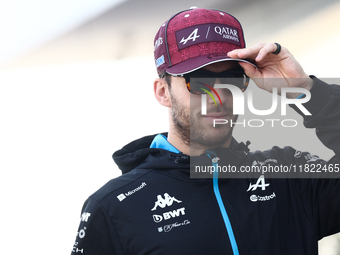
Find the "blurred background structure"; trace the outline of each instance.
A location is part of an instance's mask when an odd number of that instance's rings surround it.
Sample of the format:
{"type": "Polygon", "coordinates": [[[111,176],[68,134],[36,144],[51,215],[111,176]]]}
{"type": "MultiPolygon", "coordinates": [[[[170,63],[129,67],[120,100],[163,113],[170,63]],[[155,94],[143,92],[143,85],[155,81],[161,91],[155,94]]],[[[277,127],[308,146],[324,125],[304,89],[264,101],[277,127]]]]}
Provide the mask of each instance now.
{"type": "MultiPolygon", "coordinates": [[[[278,42],[289,49],[301,64],[307,73],[326,78],[338,78],[340,53],[337,48],[340,43],[340,0],[334,0],[212,0],[208,1],[174,0],[170,1],[154,0],[14,0],[0,2],[0,149],[1,189],[3,209],[1,215],[6,224],[1,227],[6,236],[0,249],[1,254],[24,254],[31,250],[36,254],[70,254],[75,238],[82,204],[88,196],[110,179],[121,174],[110,157],[112,153],[133,139],[167,130],[167,110],[161,108],[153,97],[153,80],[156,76],[153,57],[153,39],[160,25],[175,13],[193,6],[225,10],[238,18],[243,26],[248,46],[263,42],[278,42]]],[[[309,142],[301,144],[301,140],[288,136],[275,141],[275,133],[268,144],[261,137],[255,138],[251,135],[252,149],[264,149],[274,144],[281,145],[289,144],[298,149],[312,151],[326,159],[333,155],[319,143],[313,131],[304,133],[309,142]]],[[[320,255],[340,254],[339,236],[333,236],[320,241],[320,255]]]]}

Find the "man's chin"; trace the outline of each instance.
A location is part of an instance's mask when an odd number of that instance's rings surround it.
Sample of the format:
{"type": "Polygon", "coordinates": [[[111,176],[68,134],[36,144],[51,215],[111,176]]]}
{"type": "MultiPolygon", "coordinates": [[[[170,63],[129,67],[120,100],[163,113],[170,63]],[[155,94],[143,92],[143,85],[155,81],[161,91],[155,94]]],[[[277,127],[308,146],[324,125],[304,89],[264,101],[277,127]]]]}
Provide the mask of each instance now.
{"type": "MultiPolygon", "coordinates": [[[[214,123],[210,121],[208,122],[204,120],[200,122],[199,129],[202,133],[206,134],[210,134],[214,136],[223,136],[229,133],[232,128],[229,123],[231,122],[231,119],[226,119],[228,120],[219,120],[221,121],[216,120],[215,123],[214,125],[214,123]]],[[[193,127],[197,129],[199,127],[193,127]]]]}
{"type": "Polygon", "coordinates": [[[232,131],[229,127],[229,129],[225,128],[219,128],[205,129],[200,131],[202,132],[196,132],[193,130],[191,130],[191,139],[190,137],[191,145],[193,146],[197,145],[201,145],[205,146],[209,148],[224,147],[225,144],[230,141],[231,137],[232,131]]]}

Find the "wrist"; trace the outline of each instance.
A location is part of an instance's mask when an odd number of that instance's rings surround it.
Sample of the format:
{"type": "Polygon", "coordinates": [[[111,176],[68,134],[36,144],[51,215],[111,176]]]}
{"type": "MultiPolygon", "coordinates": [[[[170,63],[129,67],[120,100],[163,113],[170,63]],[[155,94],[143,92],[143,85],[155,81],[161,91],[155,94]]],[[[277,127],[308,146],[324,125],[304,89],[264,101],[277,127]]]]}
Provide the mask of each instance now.
{"type": "MultiPolygon", "coordinates": [[[[313,82],[312,78],[308,76],[308,78],[302,78],[300,82],[298,87],[301,88],[305,89],[310,91],[313,86],[313,82]]],[[[306,94],[302,93],[287,93],[287,98],[293,99],[297,99],[301,98],[306,94]]]]}

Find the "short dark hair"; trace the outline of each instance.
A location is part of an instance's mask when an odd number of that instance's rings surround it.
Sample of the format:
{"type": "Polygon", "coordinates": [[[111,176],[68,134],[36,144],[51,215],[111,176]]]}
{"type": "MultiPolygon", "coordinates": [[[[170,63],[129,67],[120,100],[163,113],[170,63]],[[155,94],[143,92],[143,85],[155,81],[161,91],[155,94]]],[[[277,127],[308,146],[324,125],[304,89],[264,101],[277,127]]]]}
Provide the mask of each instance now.
{"type": "Polygon", "coordinates": [[[171,89],[171,79],[172,75],[168,74],[167,72],[163,72],[160,76],[160,78],[166,79],[165,80],[168,85],[169,89],[171,89]]]}

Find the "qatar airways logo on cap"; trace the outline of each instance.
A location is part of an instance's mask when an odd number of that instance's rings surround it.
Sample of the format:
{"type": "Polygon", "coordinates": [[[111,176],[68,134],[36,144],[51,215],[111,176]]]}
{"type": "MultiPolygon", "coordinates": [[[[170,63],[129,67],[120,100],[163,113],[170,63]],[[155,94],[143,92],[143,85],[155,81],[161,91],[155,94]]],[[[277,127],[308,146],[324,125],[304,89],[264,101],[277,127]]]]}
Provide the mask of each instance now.
{"type": "Polygon", "coordinates": [[[224,42],[234,44],[241,47],[241,44],[239,36],[239,30],[235,27],[229,25],[221,24],[202,24],[180,30],[175,32],[177,43],[178,49],[180,50],[185,48],[191,46],[202,43],[215,42],[224,42]]]}
{"type": "Polygon", "coordinates": [[[238,33],[236,29],[235,28],[231,28],[226,26],[215,26],[214,29],[215,33],[219,34],[220,35],[225,39],[228,39],[239,42],[238,33]]]}

